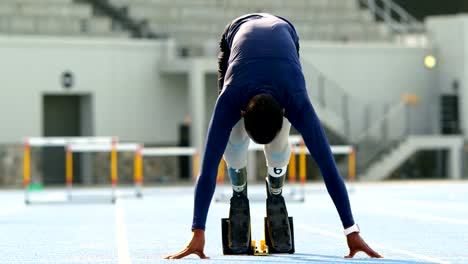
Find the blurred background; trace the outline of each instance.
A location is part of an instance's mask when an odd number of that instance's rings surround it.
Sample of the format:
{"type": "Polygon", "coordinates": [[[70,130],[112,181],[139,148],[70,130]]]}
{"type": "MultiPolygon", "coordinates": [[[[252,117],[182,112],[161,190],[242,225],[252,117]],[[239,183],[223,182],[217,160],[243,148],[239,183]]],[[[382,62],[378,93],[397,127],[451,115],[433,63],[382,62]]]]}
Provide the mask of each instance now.
{"type": "MultiPolygon", "coordinates": [[[[66,182],[64,146],[28,146],[28,137],[117,137],[120,142],[134,142],[149,147],[173,146],[190,147],[202,151],[206,131],[217,94],[217,52],[220,36],[226,24],[236,17],[253,12],[267,12],[287,18],[294,24],[300,37],[302,65],[311,99],[326,131],[331,144],[352,146],[356,154],[356,173],[358,181],[433,179],[467,179],[468,171],[463,165],[468,159],[468,48],[468,14],[468,1],[390,0],[72,0],[0,0],[0,188],[20,188],[23,184],[25,147],[31,147],[30,173],[32,182],[39,185],[62,185],[66,182]]],[[[143,168],[145,184],[192,183],[195,156],[144,157],[143,168]]],[[[74,184],[92,186],[110,183],[110,153],[74,153],[74,184]]],[[[133,184],[134,152],[118,154],[118,183],[133,184]]],[[[266,173],[262,152],[252,152],[249,158],[251,179],[262,180],[266,173]]],[[[307,181],[321,180],[319,171],[311,159],[307,156],[307,181]]],[[[336,155],[343,177],[348,177],[350,168],[346,156],[336,155]]]]}

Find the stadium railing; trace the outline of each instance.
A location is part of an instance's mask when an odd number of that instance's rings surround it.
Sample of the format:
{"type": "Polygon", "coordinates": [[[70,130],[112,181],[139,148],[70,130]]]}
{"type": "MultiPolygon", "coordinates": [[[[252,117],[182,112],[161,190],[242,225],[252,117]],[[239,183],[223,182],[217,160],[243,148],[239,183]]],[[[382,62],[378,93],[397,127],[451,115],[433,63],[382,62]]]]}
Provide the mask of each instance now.
{"type": "Polygon", "coordinates": [[[361,133],[355,142],[359,159],[358,170],[361,172],[365,171],[372,163],[380,159],[380,157],[396,146],[408,137],[411,133],[412,129],[411,116],[412,108],[418,106],[420,98],[416,95],[412,94],[405,94],[400,101],[387,108],[384,115],[378,119],[374,121],[372,125],[361,133]]]}
{"type": "Polygon", "coordinates": [[[377,18],[383,21],[396,33],[420,33],[425,31],[424,25],[395,2],[391,0],[359,0],[359,3],[363,5],[369,9],[377,18]]]}

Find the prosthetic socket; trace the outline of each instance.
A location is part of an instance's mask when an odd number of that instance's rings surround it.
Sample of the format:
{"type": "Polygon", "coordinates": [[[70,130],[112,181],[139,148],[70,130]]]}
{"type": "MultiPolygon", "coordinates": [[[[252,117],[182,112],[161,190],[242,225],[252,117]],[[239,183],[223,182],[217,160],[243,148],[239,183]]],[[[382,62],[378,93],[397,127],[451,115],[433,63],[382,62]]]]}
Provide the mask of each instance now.
{"type": "Polygon", "coordinates": [[[232,186],[234,193],[242,193],[246,194],[247,192],[247,172],[245,167],[240,169],[236,169],[229,167],[228,170],[228,174],[230,178],[232,186]]]}
{"type": "Polygon", "coordinates": [[[281,194],[284,183],[287,167],[288,166],[283,166],[285,167],[268,167],[268,176],[267,180],[269,185],[269,190],[272,195],[277,195],[281,194]]]}
{"type": "MultiPolygon", "coordinates": [[[[268,176],[267,180],[269,184],[269,190],[271,194],[276,195],[281,194],[285,179],[287,169],[287,165],[283,167],[268,167],[268,176]]],[[[247,189],[247,172],[245,167],[240,169],[228,168],[228,174],[230,178],[233,190],[236,193],[242,193],[242,192],[246,193],[247,189]]]]}

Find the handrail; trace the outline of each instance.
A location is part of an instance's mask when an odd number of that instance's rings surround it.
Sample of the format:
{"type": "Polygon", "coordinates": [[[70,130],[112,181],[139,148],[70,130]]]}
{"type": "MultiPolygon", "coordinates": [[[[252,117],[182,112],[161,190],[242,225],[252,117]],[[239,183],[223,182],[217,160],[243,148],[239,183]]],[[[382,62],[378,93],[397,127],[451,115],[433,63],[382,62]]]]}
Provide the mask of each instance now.
{"type": "Polygon", "coordinates": [[[133,37],[140,38],[158,38],[163,36],[156,34],[152,32],[146,20],[137,21],[128,15],[127,8],[120,8],[116,7],[107,1],[103,0],[85,0],[93,6],[93,7],[107,15],[111,18],[120,23],[123,27],[131,32],[133,37]]]}
{"type": "Polygon", "coordinates": [[[342,137],[347,143],[353,143],[357,141],[358,136],[371,127],[376,121],[372,120],[379,120],[383,118],[387,104],[378,103],[372,104],[363,100],[360,98],[351,94],[321,71],[317,67],[306,60],[302,60],[301,64],[304,71],[307,84],[307,90],[309,95],[316,105],[336,117],[333,122],[338,122],[335,129],[339,130],[342,137]]]}
{"type": "Polygon", "coordinates": [[[371,126],[360,134],[355,143],[359,162],[358,168],[361,172],[366,170],[374,161],[379,159],[383,155],[406,139],[412,134],[410,115],[412,105],[402,100],[392,105],[381,118],[375,121],[372,126],[371,126]]]}
{"type": "Polygon", "coordinates": [[[391,0],[359,0],[360,3],[365,6],[376,16],[384,21],[395,33],[425,32],[425,26],[413,16],[395,2],[391,0]]]}
{"type": "Polygon", "coordinates": [[[314,99],[316,104],[321,107],[332,113],[337,117],[338,125],[335,129],[341,130],[343,138],[349,144],[354,145],[357,151],[358,170],[365,171],[372,163],[408,137],[412,133],[410,115],[412,105],[407,102],[404,98],[396,101],[372,105],[364,103],[361,99],[354,97],[335,82],[331,80],[323,73],[312,64],[303,59],[301,62],[307,83],[309,96],[314,99]]]}

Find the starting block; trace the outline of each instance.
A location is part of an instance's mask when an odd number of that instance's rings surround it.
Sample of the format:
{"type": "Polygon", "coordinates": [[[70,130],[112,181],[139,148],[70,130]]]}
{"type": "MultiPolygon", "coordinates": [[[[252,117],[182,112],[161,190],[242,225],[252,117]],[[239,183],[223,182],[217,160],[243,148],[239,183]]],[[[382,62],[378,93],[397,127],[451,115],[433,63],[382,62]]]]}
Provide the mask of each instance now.
{"type": "MultiPolygon", "coordinates": [[[[222,218],[221,221],[222,232],[222,236],[223,254],[226,255],[253,255],[254,253],[254,248],[251,246],[247,248],[245,252],[234,252],[229,246],[228,230],[229,228],[230,222],[229,218],[222,218]]],[[[250,235],[249,233],[250,237],[249,241],[250,245],[253,245],[255,242],[251,240],[251,233],[250,235]]]]}
{"type": "Polygon", "coordinates": [[[260,245],[257,246],[256,241],[250,239],[250,248],[247,249],[247,251],[240,253],[235,253],[229,248],[228,243],[228,239],[227,234],[229,226],[229,219],[227,218],[223,218],[221,222],[222,222],[222,234],[223,250],[223,254],[226,255],[247,255],[262,256],[266,256],[270,255],[269,248],[266,241],[264,240],[260,240],[260,245]]]}
{"type": "Polygon", "coordinates": [[[292,247],[290,251],[286,252],[282,252],[278,251],[271,247],[272,243],[268,235],[267,219],[265,216],[264,221],[264,227],[265,239],[259,240],[259,245],[257,245],[256,241],[251,239],[250,240],[251,247],[244,252],[240,253],[235,253],[229,248],[228,244],[228,240],[229,218],[222,218],[221,221],[222,230],[222,234],[223,254],[226,255],[243,255],[264,256],[268,256],[273,253],[273,254],[278,253],[286,253],[293,254],[295,251],[294,241],[293,222],[293,218],[289,216],[289,222],[291,229],[292,247]]]}
{"type": "Polygon", "coordinates": [[[265,217],[264,220],[264,226],[265,240],[266,246],[270,248],[269,253],[275,254],[276,253],[283,253],[294,254],[295,252],[294,232],[293,217],[288,217],[289,224],[291,229],[291,234],[292,248],[287,252],[283,252],[275,250],[275,249],[272,244],[273,244],[271,240],[270,239],[269,235],[268,235],[270,231],[269,231],[267,223],[267,217],[265,217]]]}

